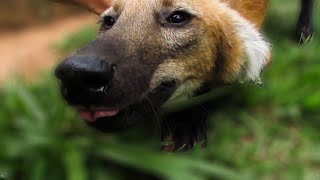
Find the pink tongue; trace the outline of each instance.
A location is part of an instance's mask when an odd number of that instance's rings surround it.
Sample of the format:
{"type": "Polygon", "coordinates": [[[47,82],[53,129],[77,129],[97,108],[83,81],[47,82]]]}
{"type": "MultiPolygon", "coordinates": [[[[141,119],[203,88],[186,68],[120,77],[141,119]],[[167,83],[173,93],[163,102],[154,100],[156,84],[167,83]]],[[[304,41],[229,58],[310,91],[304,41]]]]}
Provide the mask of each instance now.
{"type": "Polygon", "coordinates": [[[113,110],[106,110],[90,111],[79,111],[79,115],[84,119],[89,122],[93,122],[97,120],[98,118],[109,117],[115,116],[119,111],[115,109],[113,110]]]}
{"type": "Polygon", "coordinates": [[[95,119],[103,117],[111,117],[116,115],[119,111],[115,109],[111,110],[105,110],[95,111],[94,113],[94,117],[95,119]]]}
{"type": "Polygon", "coordinates": [[[89,111],[79,111],[79,115],[85,120],[89,122],[94,122],[95,120],[93,113],[89,111]]]}

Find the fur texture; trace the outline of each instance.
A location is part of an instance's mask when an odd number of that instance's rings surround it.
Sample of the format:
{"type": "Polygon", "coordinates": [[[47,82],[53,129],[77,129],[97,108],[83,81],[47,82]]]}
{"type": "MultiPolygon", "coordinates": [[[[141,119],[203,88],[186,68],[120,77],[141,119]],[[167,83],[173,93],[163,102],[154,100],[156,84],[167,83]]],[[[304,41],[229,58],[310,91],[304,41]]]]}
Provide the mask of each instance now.
{"type": "MultiPolygon", "coordinates": [[[[216,84],[249,81],[260,82],[260,73],[263,68],[270,60],[270,46],[264,39],[258,29],[261,25],[268,0],[131,0],[115,0],[110,8],[104,12],[101,18],[101,26],[100,33],[97,39],[78,51],[59,66],[56,72],[62,83],[62,88],[67,101],[75,107],[81,107],[82,114],[91,115],[98,118],[91,118],[89,125],[106,132],[113,127],[125,128],[135,120],[144,118],[149,119],[149,114],[161,112],[161,106],[167,102],[178,97],[191,97],[216,84]],[[87,59],[85,66],[83,58],[102,61],[107,61],[108,67],[113,67],[106,70],[102,70],[93,65],[87,59]],[[89,79],[93,79],[98,70],[98,76],[94,88],[85,75],[90,74],[89,79]],[[106,79],[102,74],[109,74],[108,81],[99,83],[99,78],[106,79]],[[100,117],[102,113],[110,116],[100,117]]],[[[163,140],[170,140],[174,142],[174,149],[178,149],[182,145],[187,143],[187,149],[192,148],[193,144],[206,138],[205,131],[206,120],[202,113],[198,114],[202,108],[198,108],[196,112],[188,116],[182,114],[175,116],[175,120],[170,122],[163,119],[163,140]]]]}

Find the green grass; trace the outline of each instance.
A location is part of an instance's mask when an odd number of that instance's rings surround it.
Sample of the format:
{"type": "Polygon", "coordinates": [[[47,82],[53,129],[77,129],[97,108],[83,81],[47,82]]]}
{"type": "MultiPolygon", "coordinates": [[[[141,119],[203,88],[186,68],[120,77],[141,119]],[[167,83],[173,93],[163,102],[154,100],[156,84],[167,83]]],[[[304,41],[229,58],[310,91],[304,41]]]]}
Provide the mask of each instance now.
{"type": "MultiPolygon", "coordinates": [[[[228,87],[228,93],[222,97],[214,97],[210,113],[209,144],[207,149],[196,149],[190,153],[167,154],[159,151],[159,131],[148,130],[141,125],[133,128],[127,132],[118,134],[102,134],[89,129],[73,112],[64,102],[60,96],[57,83],[52,74],[45,75],[43,81],[30,85],[20,81],[10,81],[0,91],[0,179],[14,179],[47,180],[65,179],[74,180],[131,179],[135,177],[139,179],[149,179],[153,177],[168,179],[206,179],[210,178],[225,179],[298,179],[315,180],[320,178],[320,82],[320,62],[318,55],[320,48],[320,36],[317,32],[312,42],[302,46],[296,44],[292,40],[297,14],[297,1],[285,0],[280,1],[272,0],[270,9],[265,28],[265,34],[273,45],[273,63],[265,70],[263,79],[264,86],[244,85],[228,87]]],[[[88,28],[68,37],[58,46],[64,53],[69,52],[89,41],[94,35],[94,29],[88,28]],[[76,43],[77,37],[81,37],[81,41],[76,43]]],[[[316,30],[320,30],[319,18],[320,14],[316,13],[316,30]]]]}

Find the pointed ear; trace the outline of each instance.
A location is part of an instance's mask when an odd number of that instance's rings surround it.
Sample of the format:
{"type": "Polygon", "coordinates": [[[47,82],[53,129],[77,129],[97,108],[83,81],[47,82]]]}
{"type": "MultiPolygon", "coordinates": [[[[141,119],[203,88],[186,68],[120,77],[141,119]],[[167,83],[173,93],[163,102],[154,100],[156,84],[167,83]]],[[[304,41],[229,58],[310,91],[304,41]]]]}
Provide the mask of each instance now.
{"type": "Polygon", "coordinates": [[[229,83],[237,81],[240,82],[253,82],[260,83],[260,74],[262,70],[269,62],[271,58],[271,51],[270,44],[267,42],[265,40],[254,24],[245,19],[238,13],[231,9],[227,9],[229,10],[224,11],[225,13],[220,22],[221,26],[217,48],[216,68],[218,81],[229,83]]]}

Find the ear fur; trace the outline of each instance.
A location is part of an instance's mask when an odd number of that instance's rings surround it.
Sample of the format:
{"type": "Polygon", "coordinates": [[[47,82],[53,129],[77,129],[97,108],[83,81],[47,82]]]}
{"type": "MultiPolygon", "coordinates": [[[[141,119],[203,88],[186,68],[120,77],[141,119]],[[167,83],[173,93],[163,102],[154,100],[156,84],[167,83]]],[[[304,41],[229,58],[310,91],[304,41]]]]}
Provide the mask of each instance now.
{"type": "Polygon", "coordinates": [[[217,51],[216,68],[219,81],[230,83],[235,81],[246,82],[251,82],[260,83],[260,74],[262,70],[268,63],[271,57],[271,52],[270,44],[266,42],[261,34],[255,26],[255,25],[251,23],[240,15],[238,12],[226,6],[221,7],[226,9],[224,10],[224,14],[220,22],[221,24],[222,22],[220,36],[218,43],[217,51]]]}

